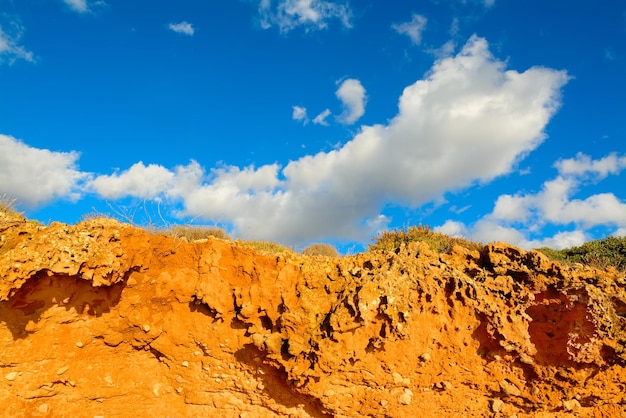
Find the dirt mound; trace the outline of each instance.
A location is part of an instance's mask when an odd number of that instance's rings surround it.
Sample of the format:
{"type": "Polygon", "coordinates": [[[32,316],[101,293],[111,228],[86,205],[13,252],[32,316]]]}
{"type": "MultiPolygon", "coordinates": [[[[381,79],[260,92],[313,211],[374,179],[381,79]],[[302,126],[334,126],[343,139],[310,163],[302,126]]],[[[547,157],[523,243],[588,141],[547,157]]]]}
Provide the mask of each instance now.
{"type": "Polygon", "coordinates": [[[203,417],[288,417],[539,416],[620,416],[626,408],[626,298],[624,274],[612,269],[602,271],[580,265],[560,266],[538,252],[528,252],[503,244],[488,245],[480,252],[455,247],[450,255],[435,254],[424,244],[414,243],[390,252],[374,252],[339,258],[307,257],[292,254],[264,255],[235,243],[214,239],[192,242],[154,234],[112,220],[95,219],[72,226],[55,223],[45,228],[18,218],[0,221],[0,398],[2,416],[203,417]]]}

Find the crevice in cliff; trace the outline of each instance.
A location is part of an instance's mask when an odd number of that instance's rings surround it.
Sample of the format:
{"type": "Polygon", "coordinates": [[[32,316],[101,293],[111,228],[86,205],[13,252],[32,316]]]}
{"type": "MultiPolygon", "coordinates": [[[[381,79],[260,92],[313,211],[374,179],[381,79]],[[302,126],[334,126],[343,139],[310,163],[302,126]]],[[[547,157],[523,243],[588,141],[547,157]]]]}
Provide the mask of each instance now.
{"type": "Polygon", "coordinates": [[[41,270],[25,282],[22,286],[13,293],[9,300],[0,302],[0,317],[12,334],[14,339],[22,339],[33,333],[39,328],[40,322],[45,312],[54,307],[63,307],[67,312],[73,311],[76,318],[87,315],[88,316],[99,317],[108,312],[119,303],[122,292],[126,285],[124,281],[109,286],[93,287],[91,281],[82,279],[77,276],[72,276],[54,273],[48,270],[41,270]]]}
{"type": "Polygon", "coordinates": [[[333,416],[332,412],[327,410],[319,399],[315,397],[301,392],[292,384],[288,381],[286,369],[275,361],[268,360],[264,353],[252,344],[245,344],[242,348],[235,352],[235,358],[240,362],[244,364],[251,369],[256,378],[262,382],[263,392],[269,397],[279,404],[290,409],[303,405],[306,412],[311,418],[329,418],[333,416]]]}

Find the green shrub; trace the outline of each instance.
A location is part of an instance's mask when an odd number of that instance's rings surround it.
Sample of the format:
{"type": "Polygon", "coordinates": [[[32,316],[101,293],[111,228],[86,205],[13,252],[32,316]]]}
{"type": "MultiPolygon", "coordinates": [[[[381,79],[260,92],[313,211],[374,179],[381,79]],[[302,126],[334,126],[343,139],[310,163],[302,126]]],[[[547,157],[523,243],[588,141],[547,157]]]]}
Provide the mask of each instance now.
{"type": "Polygon", "coordinates": [[[304,249],[301,252],[303,255],[312,256],[338,257],[339,253],[333,245],[324,243],[314,243],[304,249]]]}
{"type": "Polygon", "coordinates": [[[403,244],[407,244],[411,242],[426,242],[432,250],[441,253],[450,253],[454,245],[458,245],[471,250],[482,250],[483,244],[460,238],[453,237],[440,233],[431,230],[430,226],[424,226],[420,224],[419,226],[412,226],[406,229],[387,231],[382,231],[373,239],[374,243],[368,245],[368,250],[394,250],[398,248],[403,244]]]}
{"type": "Polygon", "coordinates": [[[539,248],[538,250],[554,261],[574,263],[576,262],[600,268],[605,268],[611,266],[622,271],[626,271],[626,237],[611,237],[587,242],[580,246],[559,250],[555,250],[548,248],[539,248]]]}
{"type": "Polygon", "coordinates": [[[540,252],[547,256],[550,260],[559,262],[560,263],[567,264],[571,263],[568,261],[566,256],[562,251],[553,249],[548,247],[542,247],[540,248],[536,248],[535,250],[540,252]]]}
{"type": "Polygon", "coordinates": [[[167,230],[167,234],[179,238],[185,238],[189,241],[194,241],[213,237],[226,240],[230,240],[232,238],[222,229],[215,226],[200,226],[178,225],[174,225],[167,230]]]}

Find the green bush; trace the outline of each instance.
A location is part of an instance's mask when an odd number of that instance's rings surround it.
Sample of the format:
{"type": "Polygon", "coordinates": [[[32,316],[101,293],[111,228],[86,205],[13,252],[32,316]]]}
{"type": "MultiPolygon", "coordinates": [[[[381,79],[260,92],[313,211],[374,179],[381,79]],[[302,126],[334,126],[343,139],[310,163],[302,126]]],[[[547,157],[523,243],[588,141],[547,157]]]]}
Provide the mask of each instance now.
{"type": "Polygon", "coordinates": [[[329,244],[321,243],[315,243],[303,249],[301,253],[304,255],[311,256],[339,257],[339,254],[335,247],[329,244]]]}
{"type": "Polygon", "coordinates": [[[374,243],[368,245],[368,250],[394,250],[398,248],[403,244],[407,244],[411,242],[425,242],[434,251],[441,253],[450,253],[454,245],[458,245],[471,250],[482,250],[483,244],[461,238],[451,237],[447,235],[433,231],[429,226],[424,226],[420,224],[419,226],[412,226],[406,229],[395,229],[392,231],[382,231],[373,239],[374,243]]]}
{"type": "Polygon", "coordinates": [[[215,226],[200,226],[178,225],[174,225],[167,230],[167,234],[179,238],[185,238],[189,241],[194,241],[213,237],[226,240],[230,240],[232,238],[222,229],[215,226]]]}
{"type": "Polygon", "coordinates": [[[626,271],[626,237],[611,237],[587,242],[580,246],[559,250],[555,250],[548,248],[539,248],[537,250],[543,253],[551,259],[555,261],[571,263],[580,263],[600,268],[605,268],[611,266],[622,271],[626,271]]]}

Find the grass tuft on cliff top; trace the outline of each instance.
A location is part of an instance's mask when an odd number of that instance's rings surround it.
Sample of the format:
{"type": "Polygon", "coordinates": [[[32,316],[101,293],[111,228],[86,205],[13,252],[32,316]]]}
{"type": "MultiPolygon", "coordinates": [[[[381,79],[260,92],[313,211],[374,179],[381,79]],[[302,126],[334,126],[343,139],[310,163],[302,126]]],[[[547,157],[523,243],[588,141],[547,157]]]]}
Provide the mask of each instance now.
{"type": "Polygon", "coordinates": [[[618,270],[622,271],[626,271],[626,237],[610,237],[587,242],[580,246],[557,250],[545,247],[536,249],[550,258],[551,260],[567,264],[575,263],[579,263],[603,269],[610,266],[614,267],[618,270]]]}
{"type": "Polygon", "coordinates": [[[164,231],[165,233],[176,238],[184,238],[191,242],[204,239],[211,237],[227,240],[232,240],[232,238],[222,229],[216,226],[202,226],[180,225],[173,225],[164,231]]]}
{"type": "Polygon", "coordinates": [[[12,197],[5,193],[0,195],[0,220],[5,221],[21,221],[25,220],[23,213],[19,212],[15,209],[16,198],[12,197]]]}
{"type": "Polygon", "coordinates": [[[334,257],[338,257],[339,255],[338,251],[333,245],[324,243],[316,243],[310,245],[302,250],[301,254],[308,256],[315,256],[334,257]]]}
{"type": "Polygon", "coordinates": [[[398,248],[403,244],[407,244],[411,242],[425,242],[434,252],[449,254],[455,244],[468,249],[481,251],[483,244],[461,238],[449,236],[438,232],[432,231],[429,226],[421,225],[400,229],[395,229],[391,231],[383,231],[373,238],[374,243],[368,245],[368,251],[377,250],[394,250],[398,248]]]}

